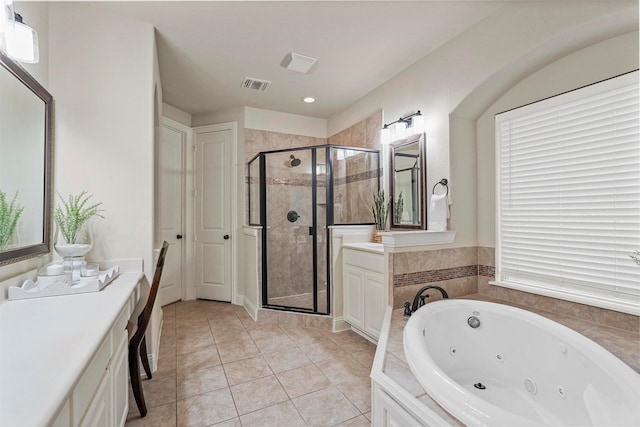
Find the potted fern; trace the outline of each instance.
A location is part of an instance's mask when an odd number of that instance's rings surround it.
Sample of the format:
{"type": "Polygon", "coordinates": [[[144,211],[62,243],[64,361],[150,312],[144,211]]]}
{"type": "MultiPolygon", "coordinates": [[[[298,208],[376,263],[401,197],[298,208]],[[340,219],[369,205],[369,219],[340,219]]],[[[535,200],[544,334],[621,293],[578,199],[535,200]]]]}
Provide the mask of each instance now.
{"type": "Polygon", "coordinates": [[[0,191],[0,250],[6,249],[12,241],[19,219],[24,209],[24,207],[17,203],[18,192],[17,191],[9,203],[5,192],[0,191]]]}
{"type": "Polygon", "coordinates": [[[377,195],[374,192],[373,196],[374,202],[372,206],[372,210],[375,224],[375,228],[373,236],[373,242],[380,243],[382,240],[381,232],[386,231],[386,226],[388,215],[390,208],[391,201],[386,201],[385,193],[384,190],[380,190],[377,195]]]}
{"type": "Polygon", "coordinates": [[[93,245],[93,236],[91,224],[91,219],[96,216],[105,218],[99,213],[103,211],[100,207],[102,203],[89,204],[89,199],[93,196],[84,191],[77,195],[69,195],[66,200],[58,193],[61,205],[55,208],[54,215],[56,226],[56,234],[54,247],[57,253],[68,261],[68,258],[84,257],[91,249],[93,245]]]}

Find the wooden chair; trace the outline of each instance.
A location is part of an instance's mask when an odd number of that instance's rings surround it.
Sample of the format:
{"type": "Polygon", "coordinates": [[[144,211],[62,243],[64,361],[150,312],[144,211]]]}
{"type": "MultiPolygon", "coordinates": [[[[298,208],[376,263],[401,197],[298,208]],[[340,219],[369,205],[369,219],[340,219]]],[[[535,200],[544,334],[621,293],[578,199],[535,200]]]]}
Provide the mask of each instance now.
{"type": "Polygon", "coordinates": [[[146,346],[146,331],[152,312],[159,287],[165,259],[169,244],[164,241],[159,255],[152,283],[150,289],[148,298],[143,310],[138,317],[137,325],[130,322],[127,327],[129,335],[128,357],[130,378],[133,394],[140,413],[142,417],[146,416],[147,410],[144,398],[138,362],[138,354],[148,379],[152,379],[152,374],[150,369],[146,346]]]}

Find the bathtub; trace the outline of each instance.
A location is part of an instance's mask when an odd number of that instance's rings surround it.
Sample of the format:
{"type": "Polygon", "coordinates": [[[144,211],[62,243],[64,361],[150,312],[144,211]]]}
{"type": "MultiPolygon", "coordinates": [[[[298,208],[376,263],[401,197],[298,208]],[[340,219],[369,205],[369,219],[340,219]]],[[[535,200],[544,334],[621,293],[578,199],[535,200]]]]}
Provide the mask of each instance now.
{"type": "Polygon", "coordinates": [[[414,313],[408,321],[404,330],[404,351],[411,370],[418,381],[436,402],[466,425],[489,426],[560,425],[601,426],[640,426],[640,375],[612,354],[594,342],[572,330],[548,319],[530,312],[505,305],[481,301],[456,299],[428,303],[414,313]]]}

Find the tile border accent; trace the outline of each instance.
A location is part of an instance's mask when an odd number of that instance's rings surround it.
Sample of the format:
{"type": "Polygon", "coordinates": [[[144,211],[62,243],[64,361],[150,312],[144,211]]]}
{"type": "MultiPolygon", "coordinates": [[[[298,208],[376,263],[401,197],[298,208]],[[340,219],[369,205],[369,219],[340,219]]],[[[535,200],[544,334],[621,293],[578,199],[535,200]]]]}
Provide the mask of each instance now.
{"type": "Polygon", "coordinates": [[[447,280],[469,277],[478,275],[478,265],[473,265],[436,270],[434,270],[399,274],[393,276],[393,287],[399,287],[410,286],[419,284],[430,283],[447,280]]]}
{"type": "Polygon", "coordinates": [[[487,277],[493,279],[495,278],[495,267],[493,266],[482,265],[478,265],[478,275],[480,276],[487,277]]]}
{"type": "Polygon", "coordinates": [[[342,185],[360,181],[362,181],[379,178],[381,175],[380,169],[374,169],[376,170],[371,170],[347,176],[334,179],[334,185],[342,185]]]}

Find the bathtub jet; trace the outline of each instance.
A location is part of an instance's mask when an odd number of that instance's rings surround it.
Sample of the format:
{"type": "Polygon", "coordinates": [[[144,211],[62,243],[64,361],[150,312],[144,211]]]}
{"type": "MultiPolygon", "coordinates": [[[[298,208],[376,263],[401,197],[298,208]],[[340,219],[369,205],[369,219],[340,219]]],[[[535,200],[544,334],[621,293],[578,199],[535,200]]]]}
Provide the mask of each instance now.
{"type": "Polygon", "coordinates": [[[501,304],[471,300],[449,300],[428,303],[410,317],[404,330],[404,351],[411,371],[430,396],[451,414],[466,425],[479,426],[527,426],[540,425],[563,426],[570,425],[593,426],[640,426],[640,375],[612,354],[591,340],[566,327],[534,313],[501,304]]]}

